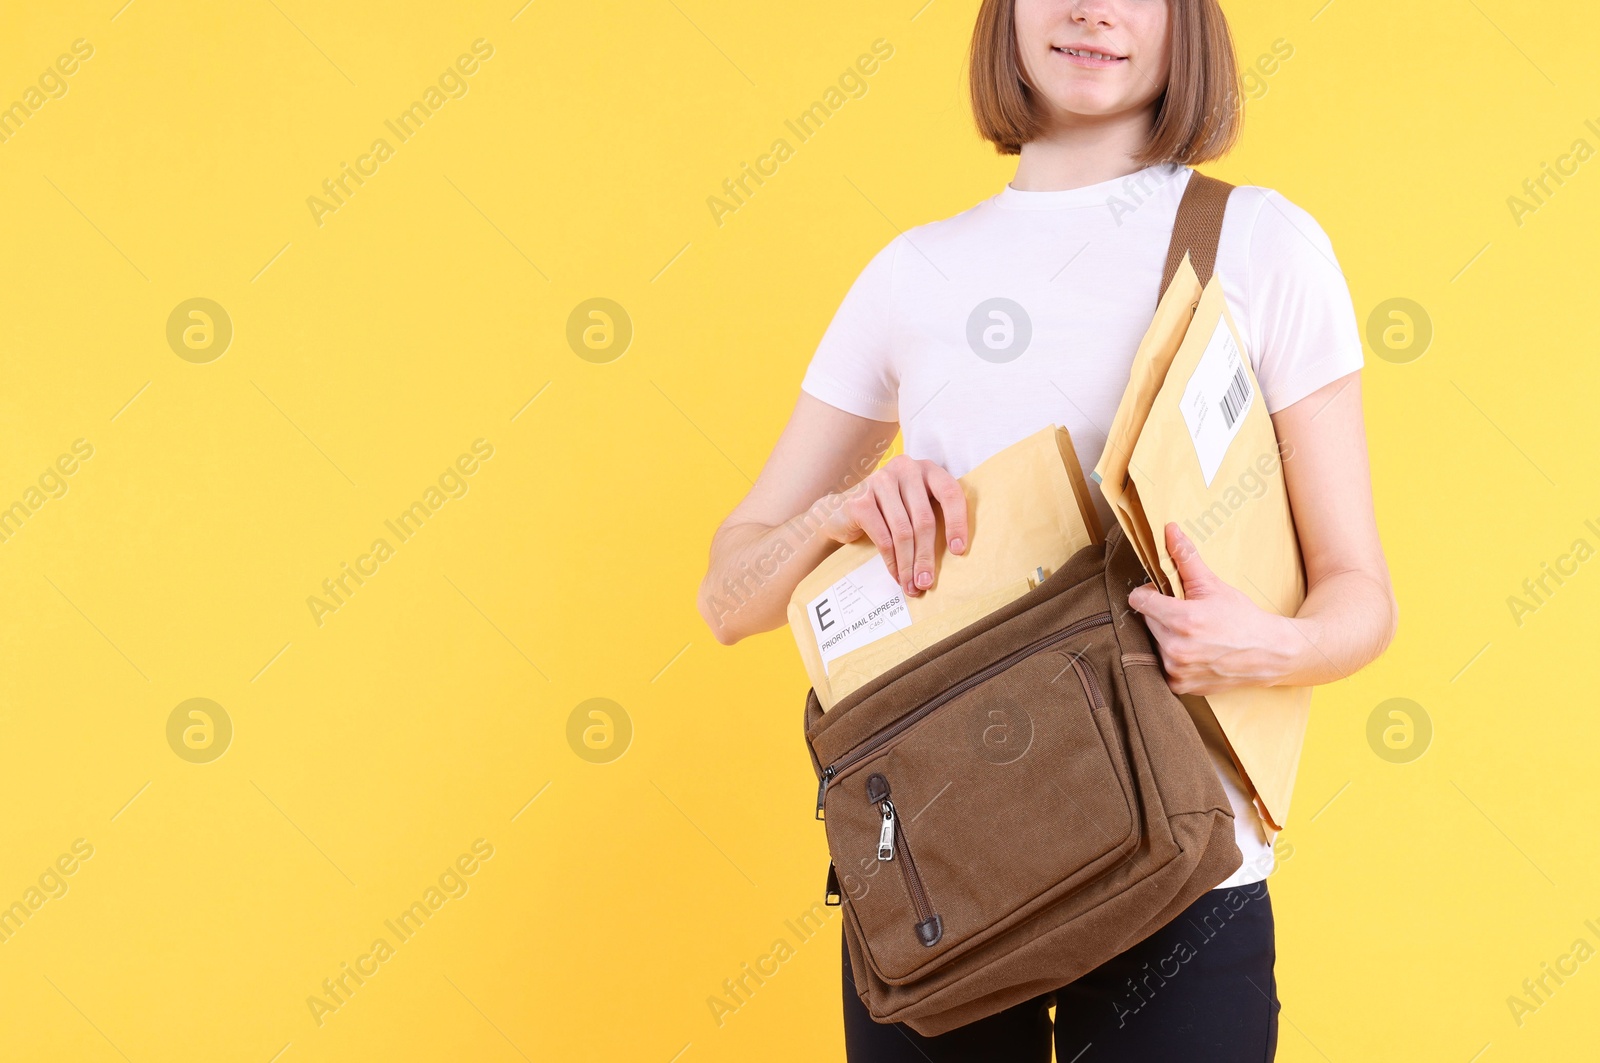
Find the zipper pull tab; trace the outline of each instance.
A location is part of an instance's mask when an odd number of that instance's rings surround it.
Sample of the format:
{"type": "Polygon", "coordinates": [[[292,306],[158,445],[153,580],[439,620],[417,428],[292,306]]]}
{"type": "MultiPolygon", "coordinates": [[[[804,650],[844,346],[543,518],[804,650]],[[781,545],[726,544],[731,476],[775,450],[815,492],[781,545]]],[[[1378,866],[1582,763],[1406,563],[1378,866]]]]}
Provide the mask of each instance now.
{"type": "Polygon", "coordinates": [[[824,799],[828,785],[836,773],[836,769],[830,765],[823,770],[820,776],[817,797],[815,820],[824,820],[824,799]]]}
{"type": "Polygon", "coordinates": [[[891,800],[885,798],[882,802],[883,817],[878,844],[878,860],[882,862],[892,861],[894,857],[893,845],[895,828],[895,811],[891,800]]]}

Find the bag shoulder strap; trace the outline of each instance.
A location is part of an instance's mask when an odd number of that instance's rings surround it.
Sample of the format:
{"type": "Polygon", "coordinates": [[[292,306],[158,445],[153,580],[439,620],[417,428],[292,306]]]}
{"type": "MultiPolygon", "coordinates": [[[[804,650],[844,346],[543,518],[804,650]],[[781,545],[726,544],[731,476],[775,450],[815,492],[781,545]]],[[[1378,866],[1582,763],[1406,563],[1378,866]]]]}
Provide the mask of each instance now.
{"type": "Polygon", "coordinates": [[[1208,282],[1213,272],[1224,212],[1233,185],[1193,170],[1180,202],[1173,229],[1158,297],[1165,294],[1186,251],[1202,286],[1208,282]]]}

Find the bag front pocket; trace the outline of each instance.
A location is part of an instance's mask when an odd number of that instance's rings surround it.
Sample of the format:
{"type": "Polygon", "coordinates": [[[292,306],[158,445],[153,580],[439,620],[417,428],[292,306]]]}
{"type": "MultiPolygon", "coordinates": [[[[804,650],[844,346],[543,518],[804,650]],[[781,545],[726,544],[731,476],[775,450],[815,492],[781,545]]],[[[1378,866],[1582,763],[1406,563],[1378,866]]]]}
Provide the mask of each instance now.
{"type": "Polygon", "coordinates": [[[947,696],[919,708],[824,773],[828,841],[870,961],[884,981],[903,983],[1000,931],[1060,894],[1106,871],[1139,844],[1133,782],[1118,723],[1103,693],[1110,681],[1092,662],[1111,659],[1115,640],[1107,621],[1082,627],[952,688],[947,696]]]}

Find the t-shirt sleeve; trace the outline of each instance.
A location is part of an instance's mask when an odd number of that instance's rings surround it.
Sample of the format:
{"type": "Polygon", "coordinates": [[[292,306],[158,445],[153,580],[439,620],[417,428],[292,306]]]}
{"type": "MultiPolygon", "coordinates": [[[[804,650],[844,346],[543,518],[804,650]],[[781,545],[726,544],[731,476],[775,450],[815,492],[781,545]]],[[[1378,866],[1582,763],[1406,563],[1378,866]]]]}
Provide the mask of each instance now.
{"type": "Polygon", "coordinates": [[[1249,340],[1255,353],[1254,366],[1268,412],[1275,413],[1331,382],[1363,367],[1364,353],[1350,292],[1327,234],[1309,213],[1273,190],[1266,190],[1249,242],[1249,340]]]}
{"type": "Polygon", "coordinates": [[[801,384],[801,390],[839,409],[872,420],[893,422],[898,419],[898,373],[894,361],[894,341],[899,332],[895,320],[893,298],[894,265],[900,241],[898,236],[873,257],[856,279],[837,310],[812,357],[801,384]]]}

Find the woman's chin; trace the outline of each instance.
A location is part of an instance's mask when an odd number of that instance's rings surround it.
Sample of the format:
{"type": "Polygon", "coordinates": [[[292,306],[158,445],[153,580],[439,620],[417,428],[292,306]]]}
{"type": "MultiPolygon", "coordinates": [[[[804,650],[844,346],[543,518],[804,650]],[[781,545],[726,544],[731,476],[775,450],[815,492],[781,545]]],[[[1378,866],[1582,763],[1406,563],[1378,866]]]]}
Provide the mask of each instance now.
{"type": "Polygon", "coordinates": [[[1143,106],[1133,106],[1123,95],[1091,91],[1057,95],[1050,98],[1052,112],[1058,125],[1068,128],[1099,123],[1120,118],[1141,110],[1143,106]]]}

